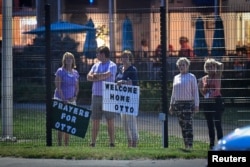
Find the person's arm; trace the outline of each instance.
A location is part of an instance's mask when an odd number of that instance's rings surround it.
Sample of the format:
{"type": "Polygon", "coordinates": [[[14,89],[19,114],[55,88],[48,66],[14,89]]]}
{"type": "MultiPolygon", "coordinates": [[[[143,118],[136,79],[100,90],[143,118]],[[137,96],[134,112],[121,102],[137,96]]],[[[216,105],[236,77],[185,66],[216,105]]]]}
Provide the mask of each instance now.
{"type": "Polygon", "coordinates": [[[94,73],[90,71],[87,76],[87,80],[90,81],[94,82],[97,81],[101,81],[106,79],[111,76],[111,73],[110,72],[100,73],[94,73]]]}
{"type": "Polygon", "coordinates": [[[173,98],[174,94],[174,88],[175,78],[174,76],[173,85],[172,92],[170,100],[169,113],[171,116],[173,113],[173,107],[174,103],[173,105],[174,101],[174,96],[173,98]]]}
{"type": "Polygon", "coordinates": [[[196,113],[199,112],[199,92],[197,82],[196,76],[195,78],[192,85],[193,93],[194,97],[195,109],[194,110],[196,113]]]}
{"type": "Polygon", "coordinates": [[[112,65],[106,72],[102,73],[94,73],[93,66],[92,68],[88,74],[87,76],[87,80],[89,81],[93,81],[93,82],[106,80],[108,78],[113,75],[114,77],[117,71],[116,66],[112,67],[112,65]],[[115,68],[115,70],[112,69],[115,68]]]}
{"type": "Polygon", "coordinates": [[[222,73],[224,69],[224,64],[220,62],[216,61],[219,78],[220,77],[222,76],[222,73]]]}
{"type": "Polygon", "coordinates": [[[61,88],[61,84],[62,80],[61,82],[61,77],[57,75],[55,78],[55,85],[59,95],[59,98],[63,101],[65,101],[63,93],[61,88]]]}
{"type": "Polygon", "coordinates": [[[111,76],[111,74],[108,70],[108,72],[102,73],[94,73],[93,75],[94,81],[100,81],[105,80],[111,76]]]}
{"type": "Polygon", "coordinates": [[[76,101],[79,91],[79,80],[78,78],[75,86],[76,87],[75,90],[74,97],[76,101]]]}
{"type": "Polygon", "coordinates": [[[107,79],[109,76],[110,78],[111,73],[109,71],[102,73],[96,73],[94,72],[94,68],[93,66],[87,75],[87,80],[90,81],[94,82],[97,81],[101,81],[107,79]]]}
{"type": "Polygon", "coordinates": [[[206,77],[208,76],[205,76],[199,79],[198,80],[198,86],[199,90],[203,97],[204,96],[205,96],[208,90],[206,82],[206,77]]]}

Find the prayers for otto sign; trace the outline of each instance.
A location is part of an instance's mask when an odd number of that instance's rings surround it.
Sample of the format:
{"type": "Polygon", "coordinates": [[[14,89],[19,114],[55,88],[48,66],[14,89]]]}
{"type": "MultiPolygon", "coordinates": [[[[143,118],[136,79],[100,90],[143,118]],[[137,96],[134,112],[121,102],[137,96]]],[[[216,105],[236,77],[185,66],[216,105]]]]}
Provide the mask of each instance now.
{"type": "Polygon", "coordinates": [[[103,110],[106,111],[120,113],[137,116],[138,115],[139,105],[139,100],[140,90],[139,86],[125,85],[117,85],[116,83],[108,82],[103,82],[102,88],[103,92],[102,91],[103,97],[103,110]]]}
{"type": "Polygon", "coordinates": [[[70,104],[65,104],[61,101],[56,100],[52,98],[52,128],[63,132],[69,133],[69,134],[84,138],[87,130],[88,128],[91,112],[90,110],[77,106],[70,104]]]}

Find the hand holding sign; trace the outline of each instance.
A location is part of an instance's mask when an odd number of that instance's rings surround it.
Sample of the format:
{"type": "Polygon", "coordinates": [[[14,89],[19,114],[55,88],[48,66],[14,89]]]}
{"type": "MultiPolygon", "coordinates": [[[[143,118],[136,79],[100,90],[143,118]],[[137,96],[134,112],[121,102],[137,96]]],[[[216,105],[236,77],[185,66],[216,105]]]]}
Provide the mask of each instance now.
{"type": "Polygon", "coordinates": [[[139,86],[125,85],[119,85],[115,83],[109,82],[103,82],[103,106],[103,110],[106,111],[120,113],[132,115],[138,116],[139,104],[139,98],[140,90],[139,86]]]}

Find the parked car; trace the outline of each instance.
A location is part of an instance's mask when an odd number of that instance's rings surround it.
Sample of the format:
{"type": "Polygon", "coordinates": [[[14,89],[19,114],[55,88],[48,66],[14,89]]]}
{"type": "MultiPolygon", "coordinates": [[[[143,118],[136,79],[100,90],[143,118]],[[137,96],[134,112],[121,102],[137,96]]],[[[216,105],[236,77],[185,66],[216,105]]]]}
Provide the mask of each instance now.
{"type": "Polygon", "coordinates": [[[218,141],[218,143],[213,149],[213,151],[229,151],[233,150],[242,151],[250,151],[250,125],[248,126],[247,126],[239,128],[236,129],[227,135],[222,138],[222,139],[218,141]]]}

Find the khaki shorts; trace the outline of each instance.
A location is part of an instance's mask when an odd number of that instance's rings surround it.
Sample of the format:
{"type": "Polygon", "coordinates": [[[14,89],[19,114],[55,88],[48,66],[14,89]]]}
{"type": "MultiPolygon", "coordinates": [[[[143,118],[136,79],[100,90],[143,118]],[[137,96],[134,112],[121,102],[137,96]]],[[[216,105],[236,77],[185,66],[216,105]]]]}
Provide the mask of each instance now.
{"type": "Polygon", "coordinates": [[[91,118],[97,120],[101,120],[103,115],[104,115],[107,120],[113,119],[115,118],[115,114],[114,112],[110,112],[104,111],[102,109],[102,96],[96,96],[92,95],[92,103],[91,107],[92,111],[91,118]]]}

